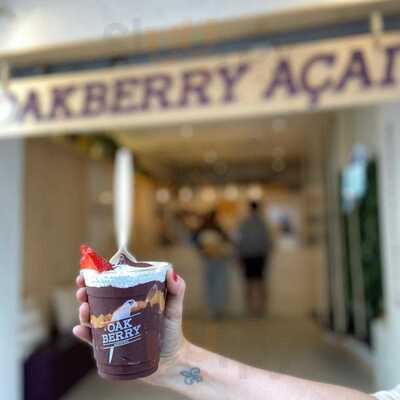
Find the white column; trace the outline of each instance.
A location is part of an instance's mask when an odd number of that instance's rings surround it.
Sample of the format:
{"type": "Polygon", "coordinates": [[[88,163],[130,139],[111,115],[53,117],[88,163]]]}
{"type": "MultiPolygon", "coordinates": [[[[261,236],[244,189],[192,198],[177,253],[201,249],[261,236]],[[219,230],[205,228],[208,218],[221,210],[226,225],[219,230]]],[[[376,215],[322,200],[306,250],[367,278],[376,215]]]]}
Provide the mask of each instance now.
{"type": "Polygon", "coordinates": [[[400,371],[399,367],[400,361],[400,237],[400,115],[400,103],[382,106],[380,113],[380,155],[379,159],[380,181],[380,211],[383,264],[385,303],[385,314],[383,318],[375,322],[373,336],[375,352],[375,367],[377,378],[378,388],[394,386],[400,383],[400,371]]]}
{"type": "Polygon", "coordinates": [[[22,219],[23,173],[23,162],[24,156],[22,140],[6,139],[0,141],[0,244],[1,266],[0,293],[0,385],[0,399],[19,400],[22,394],[21,387],[21,374],[22,370],[20,362],[17,340],[19,316],[20,287],[22,268],[22,255],[23,249],[22,236],[23,232],[22,219]]]}
{"type": "Polygon", "coordinates": [[[399,317],[400,307],[400,208],[400,161],[399,157],[400,145],[400,127],[399,104],[383,107],[382,114],[383,130],[381,136],[381,166],[380,170],[381,174],[381,197],[383,224],[383,236],[385,268],[385,294],[386,292],[385,304],[387,316],[390,320],[395,320],[399,317]]]}

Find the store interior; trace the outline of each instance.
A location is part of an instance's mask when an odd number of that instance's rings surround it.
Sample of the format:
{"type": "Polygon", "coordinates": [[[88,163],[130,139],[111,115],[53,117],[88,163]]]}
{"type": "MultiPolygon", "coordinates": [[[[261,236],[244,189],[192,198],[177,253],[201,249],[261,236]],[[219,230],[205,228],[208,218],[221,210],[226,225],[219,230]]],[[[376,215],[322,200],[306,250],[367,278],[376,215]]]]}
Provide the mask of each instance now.
{"type": "MultiPolygon", "coordinates": [[[[25,216],[23,285],[25,318],[34,322],[21,339],[24,359],[29,361],[40,343],[54,343],[68,336],[77,319],[73,283],[78,270],[79,244],[88,243],[107,257],[112,255],[116,247],[113,220],[113,158],[118,145],[130,149],[134,157],[134,220],[130,250],[141,260],[169,260],[187,283],[185,318],[186,334],[199,344],[254,365],[370,391],[374,390],[370,352],[372,343],[371,328],[374,319],[382,313],[381,273],[379,242],[360,269],[373,277],[364,279],[374,300],[373,304],[360,303],[356,296],[358,276],[354,277],[354,255],[352,250],[344,249],[346,241],[357,240],[360,249],[371,244],[370,234],[377,231],[377,208],[376,175],[372,168],[377,156],[377,137],[371,126],[374,114],[370,107],[329,112],[309,113],[241,120],[222,121],[210,124],[186,124],[85,135],[68,134],[51,138],[26,140],[25,216]],[[258,202],[271,233],[273,248],[265,284],[268,295],[263,319],[250,318],[246,311],[243,277],[234,247],[230,256],[225,316],[221,321],[209,320],[204,288],[204,272],[200,257],[190,238],[206,213],[215,208],[221,226],[233,238],[250,200],[258,202]],[[357,215],[369,215],[367,227],[353,218],[354,209],[347,215],[343,208],[342,189],[344,172],[351,162],[354,145],[363,145],[368,158],[368,189],[355,207],[357,215]],[[251,325],[251,341],[246,341],[246,324],[251,325]],[[351,353],[347,351],[349,340],[359,351],[351,353]],[[260,345],[271,353],[260,357],[260,345]],[[356,311],[361,305],[365,309],[361,317],[356,311]],[[225,336],[227,330],[238,333],[225,336]],[[63,225],[62,232],[53,230],[63,225]]],[[[111,387],[99,381],[94,372],[83,371],[66,390],[65,400],[80,399],[97,388],[99,399],[106,399],[111,387]]],[[[143,398],[157,398],[155,392],[135,383],[143,398]]],[[[126,388],[115,387],[123,400],[126,388]]]]}

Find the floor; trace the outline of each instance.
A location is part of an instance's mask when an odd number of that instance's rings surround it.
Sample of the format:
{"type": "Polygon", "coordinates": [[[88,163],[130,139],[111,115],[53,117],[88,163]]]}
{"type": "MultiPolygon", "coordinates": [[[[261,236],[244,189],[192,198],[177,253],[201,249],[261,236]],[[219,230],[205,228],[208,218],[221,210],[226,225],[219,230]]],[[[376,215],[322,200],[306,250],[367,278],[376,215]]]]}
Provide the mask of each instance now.
{"type": "MultiPolygon", "coordinates": [[[[188,338],[197,344],[227,356],[258,367],[305,378],[343,385],[370,392],[374,390],[372,376],[368,368],[360,361],[345,350],[333,344],[332,340],[326,340],[320,329],[311,321],[304,318],[288,317],[272,317],[264,320],[234,319],[218,322],[206,322],[200,319],[192,319],[185,322],[185,333],[188,338]]],[[[178,400],[183,398],[173,393],[152,388],[136,382],[122,383],[111,383],[102,380],[93,373],[84,380],[66,395],[62,400],[130,400],[134,398],[144,400],[178,400]]]]}

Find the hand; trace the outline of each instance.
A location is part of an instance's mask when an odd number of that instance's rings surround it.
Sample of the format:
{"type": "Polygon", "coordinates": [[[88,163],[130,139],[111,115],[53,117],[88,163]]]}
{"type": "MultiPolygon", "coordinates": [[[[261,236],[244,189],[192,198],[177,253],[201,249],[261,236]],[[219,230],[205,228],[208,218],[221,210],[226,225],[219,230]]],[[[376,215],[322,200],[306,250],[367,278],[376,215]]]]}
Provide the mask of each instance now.
{"type": "MultiPolygon", "coordinates": [[[[157,380],[163,376],[174,363],[179,353],[184,347],[185,340],[182,333],[182,320],[183,304],[185,289],[185,281],[172,270],[167,273],[167,295],[165,315],[162,330],[161,357],[158,371],[150,377],[144,379],[147,383],[157,384],[157,380]]],[[[73,334],[78,338],[92,345],[92,337],[90,325],[90,313],[86,288],[84,280],[82,276],[78,276],[76,282],[78,289],[76,293],[76,297],[80,303],[79,314],[80,325],[73,327],[73,334]]]]}

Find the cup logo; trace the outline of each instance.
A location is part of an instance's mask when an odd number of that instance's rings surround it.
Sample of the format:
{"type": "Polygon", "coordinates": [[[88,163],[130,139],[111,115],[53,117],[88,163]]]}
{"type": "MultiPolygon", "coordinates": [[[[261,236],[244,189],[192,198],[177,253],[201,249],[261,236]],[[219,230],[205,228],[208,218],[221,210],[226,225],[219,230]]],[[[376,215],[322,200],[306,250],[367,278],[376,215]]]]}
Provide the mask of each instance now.
{"type": "Polygon", "coordinates": [[[117,323],[112,323],[108,324],[107,329],[106,327],[107,334],[102,335],[103,343],[104,346],[109,345],[115,345],[128,340],[139,337],[140,335],[141,324],[134,326],[132,324],[132,318],[127,319],[115,322],[117,323]]]}
{"type": "Polygon", "coordinates": [[[112,313],[106,315],[102,314],[98,316],[91,315],[91,324],[93,329],[102,329],[103,331],[99,337],[100,345],[103,350],[109,350],[108,363],[112,363],[115,348],[125,346],[133,343],[142,340],[144,331],[142,323],[137,323],[137,319],[147,307],[152,307],[158,304],[158,312],[163,313],[165,306],[165,299],[163,291],[158,288],[156,284],[152,286],[147,295],[145,300],[141,301],[137,301],[133,299],[126,300],[123,304],[112,313]]]}
{"type": "Polygon", "coordinates": [[[109,350],[109,359],[108,361],[110,365],[113,358],[114,349],[117,347],[125,346],[134,342],[141,340],[141,330],[142,326],[141,324],[135,325],[132,324],[133,318],[141,313],[137,313],[130,318],[121,320],[114,322],[108,324],[105,329],[106,333],[102,335],[102,343],[104,350],[109,350]]]}

